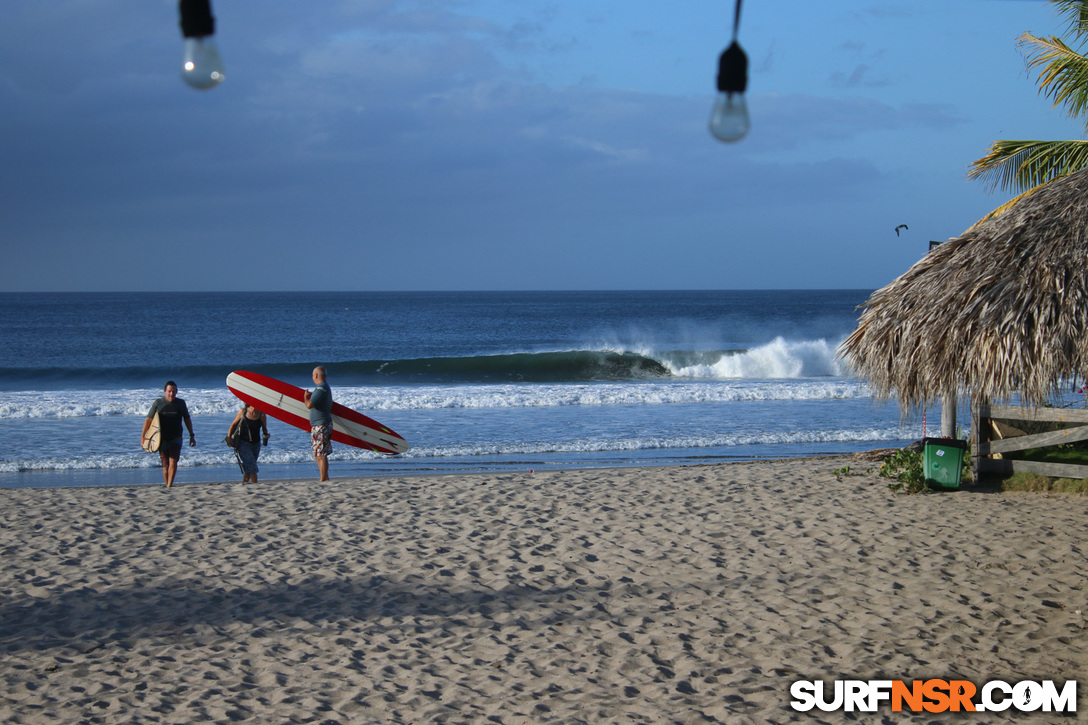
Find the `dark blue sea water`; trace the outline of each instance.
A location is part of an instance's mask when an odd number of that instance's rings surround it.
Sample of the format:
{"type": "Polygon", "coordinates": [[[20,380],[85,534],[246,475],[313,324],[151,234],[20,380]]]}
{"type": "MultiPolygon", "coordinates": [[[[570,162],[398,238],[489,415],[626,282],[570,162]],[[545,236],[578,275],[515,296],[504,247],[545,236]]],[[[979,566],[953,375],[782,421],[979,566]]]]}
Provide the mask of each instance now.
{"type": "MultiPolygon", "coordinates": [[[[306,388],[314,364],[326,364],[336,400],[379,420],[410,440],[412,451],[394,458],[337,445],[330,464],[334,476],[673,464],[839,453],[895,446],[922,436],[919,422],[904,424],[895,405],[878,405],[837,356],[837,346],[853,329],[869,290],[777,291],[388,293],[204,293],[0,294],[0,487],[159,483],[158,457],[138,449],[143,418],[167,379],[175,380],[193,415],[199,446],[183,451],[178,483],[239,478],[232,452],[221,442],[238,404],[223,382],[231,370],[259,371],[306,388]]],[[[307,478],[315,475],[306,433],[271,420],[272,443],[261,456],[262,478],[307,478]]]]}

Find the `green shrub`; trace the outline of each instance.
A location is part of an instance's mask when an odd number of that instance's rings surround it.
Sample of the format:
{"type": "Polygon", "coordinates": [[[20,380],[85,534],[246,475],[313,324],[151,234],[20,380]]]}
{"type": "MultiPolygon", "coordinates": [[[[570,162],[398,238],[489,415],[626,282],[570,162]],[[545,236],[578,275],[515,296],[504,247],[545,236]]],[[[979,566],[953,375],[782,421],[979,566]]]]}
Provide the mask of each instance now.
{"type": "Polygon", "coordinates": [[[893,480],[897,483],[889,484],[889,488],[894,491],[904,491],[908,493],[919,493],[926,489],[923,467],[922,455],[921,451],[913,451],[906,449],[899,449],[892,454],[884,458],[879,471],[879,476],[893,480]]]}

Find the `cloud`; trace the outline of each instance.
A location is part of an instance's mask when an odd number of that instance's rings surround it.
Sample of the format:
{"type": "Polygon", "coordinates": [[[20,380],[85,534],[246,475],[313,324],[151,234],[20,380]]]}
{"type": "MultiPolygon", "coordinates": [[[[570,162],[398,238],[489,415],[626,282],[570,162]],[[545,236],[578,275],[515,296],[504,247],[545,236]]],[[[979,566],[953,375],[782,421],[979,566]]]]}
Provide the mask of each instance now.
{"type": "MultiPolygon", "coordinates": [[[[751,113],[759,115],[760,138],[772,139],[776,150],[799,148],[831,140],[839,142],[855,139],[865,134],[917,128],[941,129],[964,122],[953,108],[940,104],[905,104],[898,107],[866,97],[845,97],[839,98],[806,94],[759,94],[750,100],[751,113]]],[[[767,148],[760,144],[759,151],[767,148]]]]}
{"type": "Polygon", "coordinates": [[[718,255],[723,228],[734,234],[792,233],[799,226],[834,237],[844,216],[856,222],[904,198],[904,168],[924,155],[912,151],[967,125],[957,94],[890,93],[883,84],[894,77],[882,50],[845,25],[806,49],[792,24],[760,50],[749,95],[754,129],[740,145],[719,145],[707,133],[719,33],[698,55],[707,88],[690,94],[690,47],[709,37],[700,21],[657,28],[652,20],[630,22],[633,13],[659,17],[656,5],[636,5],[590,18],[581,6],[528,3],[476,4],[435,0],[346,0],[307,4],[275,0],[214,2],[228,82],[211,92],[194,94],[177,80],[181,50],[176,0],[15,0],[0,28],[0,151],[7,169],[0,177],[5,233],[12,240],[0,257],[2,285],[76,284],[88,270],[122,287],[157,273],[145,250],[173,250],[194,287],[226,280],[217,248],[228,244],[233,264],[259,245],[265,280],[312,243],[336,258],[346,281],[354,268],[388,260],[386,277],[356,282],[409,287],[439,283],[443,274],[485,285],[489,270],[507,280],[520,260],[561,275],[564,259],[619,259],[641,265],[667,239],[718,255]],[[436,268],[412,271],[395,262],[423,254],[436,268]],[[637,50],[636,68],[625,62],[637,50]]]}

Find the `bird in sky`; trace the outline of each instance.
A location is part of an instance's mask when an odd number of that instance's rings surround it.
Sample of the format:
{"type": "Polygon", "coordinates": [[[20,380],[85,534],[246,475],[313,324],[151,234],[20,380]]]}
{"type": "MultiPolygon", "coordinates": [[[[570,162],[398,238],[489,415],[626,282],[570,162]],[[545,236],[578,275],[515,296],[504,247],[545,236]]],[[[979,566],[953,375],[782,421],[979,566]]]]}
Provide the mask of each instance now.
{"type": "Polygon", "coordinates": [[[900,237],[900,229],[909,229],[909,227],[905,224],[900,224],[895,228],[895,232],[898,238],[899,235],[900,237]]]}

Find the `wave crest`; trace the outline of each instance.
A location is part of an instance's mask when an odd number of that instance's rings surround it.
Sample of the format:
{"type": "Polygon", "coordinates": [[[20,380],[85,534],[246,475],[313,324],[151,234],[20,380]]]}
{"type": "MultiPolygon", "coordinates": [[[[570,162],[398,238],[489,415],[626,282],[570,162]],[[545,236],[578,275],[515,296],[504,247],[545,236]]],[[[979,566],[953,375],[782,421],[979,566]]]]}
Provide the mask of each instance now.
{"type": "MultiPolygon", "coordinates": [[[[442,357],[366,360],[327,361],[334,385],[386,385],[404,383],[559,383],[644,381],[674,378],[701,379],[788,379],[812,377],[848,377],[848,370],[836,353],[836,345],[825,340],[789,342],[780,337],[767,344],[745,350],[722,350],[670,351],[598,347],[561,351],[540,351],[442,357]]],[[[168,378],[177,379],[183,390],[217,387],[233,369],[247,369],[306,386],[312,367],[311,363],[239,361],[232,365],[183,366],[170,370],[147,367],[21,369],[0,367],[0,391],[91,390],[103,393],[110,390],[158,386],[168,378]]]]}
{"type": "Polygon", "coordinates": [[[849,373],[847,366],[837,355],[838,345],[824,340],[789,342],[779,337],[769,343],[752,349],[721,354],[717,359],[685,365],[669,365],[671,373],[677,377],[704,379],[789,379],[819,377],[846,377],[849,373]]]}

